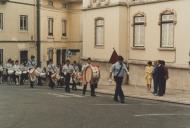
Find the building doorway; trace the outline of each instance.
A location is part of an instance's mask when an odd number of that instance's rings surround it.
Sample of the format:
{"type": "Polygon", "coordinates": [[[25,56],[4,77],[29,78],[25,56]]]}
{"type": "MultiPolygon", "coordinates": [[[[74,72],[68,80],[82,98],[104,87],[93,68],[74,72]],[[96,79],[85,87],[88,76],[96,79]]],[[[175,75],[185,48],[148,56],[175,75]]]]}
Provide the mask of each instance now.
{"type": "Polygon", "coordinates": [[[28,61],[28,51],[27,50],[23,50],[21,51],[20,52],[20,64],[26,64],[28,61]]]}
{"type": "Polygon", "coordinates": [[[65,63],[66,57],[66,49],[57,49],[56,54],[56,60],[57,60],[56,64],[58,65],[62,65],[63,63],[64,61],[65,63]]]}

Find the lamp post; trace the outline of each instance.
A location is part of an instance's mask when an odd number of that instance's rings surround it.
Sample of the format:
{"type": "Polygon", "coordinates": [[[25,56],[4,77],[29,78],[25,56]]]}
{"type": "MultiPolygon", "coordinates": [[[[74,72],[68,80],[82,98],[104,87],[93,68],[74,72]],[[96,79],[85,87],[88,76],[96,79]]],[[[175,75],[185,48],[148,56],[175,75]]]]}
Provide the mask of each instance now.
{"type": "Polygon", "coordinates": [[[40,66],[41,66],[41,56],[40,58],[41,54],[40,56],[41,52],[41,49],[40,51],[41,47],[40,34],[40,0],[36,0],[36,24],[37,22],[36,27],[36,36],[37,36],[36,40],[37,54],[37,65],[40,66]]]}

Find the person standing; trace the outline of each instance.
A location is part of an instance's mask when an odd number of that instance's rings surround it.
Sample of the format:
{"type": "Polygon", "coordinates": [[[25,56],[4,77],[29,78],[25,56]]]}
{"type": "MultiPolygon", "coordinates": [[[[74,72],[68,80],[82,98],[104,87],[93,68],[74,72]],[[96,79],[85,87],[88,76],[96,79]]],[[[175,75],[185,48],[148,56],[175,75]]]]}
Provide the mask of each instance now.
{"type": "Polygon", "coordinates": [[[70,80],[71,76],[74,71],[73,67],[70,63],[70,60],[66,60],[66,64],[63,66],[62,71],[65,77],[65,83],[66,87],[65,88],[65,92],[71,93],[70,92],[70,80]]]}
{"type": "Polygon", "coordinates": [[[73,82],[72,86],[72,90],[77,90],[76,84],[79,84],[77,83],[76,82],[74,79],[76,78],[73,78],[77,76],[74,76],[78,74],[76,73],[79,73],[79,67],[77,63],[76,62],[75,60],[73,63],[73,67],[75,75],[74,73],[72,76],[72,82],[73,82]]]}
{"type": "Polygon", "coordinates": [[[7,76],[6,74],[6,81],[10,84],[13,80],[13,73],[15,72],[9,73],[7,72],[12,71],[13,71],[12,67],[13,68],[12,60],[10,57],[5,65],[6,71],[7,76]]]}
{"type": "Polygon", "coordinates": [[[14,75],[14,80],[16,85],[19,85],[20,81],[20,77],[21,73],[19,74],[17,74],[17,72],[21,72],[20,68],[21,68],[19,64],[19,62],[20,61],[16,60],[14,66],[13,65],[14,75]]]}
{"type": "Polygon", "coordinates": [[[2,84],[3,80],[3,66],[0,62],[0,84],[2,84]]]}
{"type": "Polygon", "coordinates": [[[159,87],[158,96],[163,96],[164,94],[164,87],[165,77],[164,79],[165,75],[165,71],[163,63],[160,59],[158,62],[158,85],[159,87]]]}
{"type": "Polygon", "coordinates": [[[165,61],[162,61],[162,64],[164,68],[164,74],[163,87],[163,96],[165,94],[166,88],[166,82],[169,78],[168,68],[165,66],[165,61]]]}
{"type": "MultiPolygon", "coordinates": [[[[95,87],[98,82],[99,79],[95,79],[93,80],[92,80],[89,82],[91,90],[91,96],[94,97],[96,96],[95,91],[95,87]]],[[[82,74],[84,75],[82,75],[84,78],[85,69],[86,71],[87,67],[92,66],[91,60],[92,62],[91,58],[88,58],[87,61],[87,63],[82,66],[82,74]]],[[[86,93],[87,85],[88,83],[84,80],[83,79],[84,84],[83,87],[84,85],[82,94],[85,95],[86,93]]]]}
{"type": "MultiPolygon", "coordinates": [[[[29,70],[29,73],[32,69],[33,71],[34,72],[37,66],[37,62],[35,61],[35,57],[33,54],[31,57],[31,60],[28,60],[27,65],[27,66],[29,70]]],[[[32,89],[34,85],[34,81],[33,80],[32,81],[30,77],[30,86],[32,89]]]]}
{"type": "Polygon", "coordinates": [[[145,68],[145,78],[147,86],[147,90],[150,91],[151,91],[152,77],[153,69],[152,62],[150,61],[148,61],[147,66],[145,68]]]}
{"type": "Polygon", "coordinates": [[[153,73],[153,77],[154,89],[153,93],[156,97],[158,94],[158,61],[155,61],[154,64],[153,73]]]}
{"type": "MultiPolygon", "coordinates": [[[[54,90],[55,84],[53,81],[52,75],[56,73],[57,72],[56,69],[57,71],[56,66],[57,65],[53,64],[53,60],[51,59],[50,58],[49,63],[47,69],[49,81],[49,86],[52,90],[53,88],[54,90]]],[[[55,75],[55,77],[56,77],[56,76],[55,75]]]]}
{"type": "Polygon", "coordinates": [[[124,95],[121,85],[122,87],[122,84],[125,73],[129,74],[126,66],[123,61],[123,57],[122,56],[118,56],[117,62],[112,65],[109,78],[111,79],[112,75],[113,74],[116,85],[114,97],[114,101],[119,101],[118,98],[119,95],[120,101],[122,103],[126,102],[125,101],[124,95]]]}

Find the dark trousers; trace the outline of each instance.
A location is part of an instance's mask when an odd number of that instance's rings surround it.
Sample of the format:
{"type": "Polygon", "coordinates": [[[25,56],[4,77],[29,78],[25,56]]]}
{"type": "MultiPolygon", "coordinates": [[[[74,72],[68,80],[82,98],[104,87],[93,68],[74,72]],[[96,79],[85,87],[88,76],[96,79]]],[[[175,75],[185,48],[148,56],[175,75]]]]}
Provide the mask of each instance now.
{"type": "Polygon", "coordinates": [[[118,95],[120,98],[121,102],[124,102],[124,96],[123,91],[121,86],[122,86],[123,77],[114,77],[115,83],[116,81],[116,86],[115,91],[114,100],[118,100],[118,95]]]}
{"type": "Polygon", "coordinates": [[[19,83],[19,76],[15,75],[14,76],[14,81],[16,85],[18,80],[18,85],[19,83]]]}
{"type": "Polygon", "coordinates": [[[154,86],[154,92],[153,93],[157,94],[158,92],[158,80],[155,78],[153,78],[154,86]]]}
{"type": "MultiPolygon", "coordinates": [[[[95,84],[91,83],[90,85],[91,91],[91,96],[95,96],[95,84]]],[[[83,88],[83,95],[85,95],[87,87],[87,84],[85,84],[83,88]]]]}
{"type": "Polygon", "coordinates": [[[2,83],[3,79],[3,74],[4,73],[0,72],[0,85],[2,83]]]}
{"type": "Polygon", "coordinates": [[[159,85],[159,90],[158,94],[159,96],[163,96],[164,92],[164,80],[162,78],[161,81],[160,79],[158,83],[159,85]]]}
{"type": "Polygon", "coordinates": [[[164,79],[163,82],[163,94],[165,94],[166,86],[166,79],[164,79]]]}
{"type": "Polygon", "coordinates": [[[66,88],[65,86],[65,92],[70,92],[70,77],[71,79],[70,74],[66,74],[65,79],[65,84],[66,88]]]}
{"type": "Polygon", "coordinates": [[[49,84],[48,84],[51,89],[54,89],[55,84],[52,79],[51,77],[52,73],[50,71],[48,76],[49,80],[49,84]]]}
{"type": "Polygon", "coordinates": [[[72,90],[77,90],[76,83],[74,80],[74,78],[72,78],[72,82],[73,82],[72,86],[72,90]]]}

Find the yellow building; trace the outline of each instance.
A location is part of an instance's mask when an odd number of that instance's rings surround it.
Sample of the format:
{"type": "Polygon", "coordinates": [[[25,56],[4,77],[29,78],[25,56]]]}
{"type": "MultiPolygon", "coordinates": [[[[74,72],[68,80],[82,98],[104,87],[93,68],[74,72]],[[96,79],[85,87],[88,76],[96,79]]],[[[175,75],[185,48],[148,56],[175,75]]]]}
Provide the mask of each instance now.
{"type": "Polygon", "coordinates": [[[80,59],[80,55],[82,44],[82,35],[81,31],[82,23],[82,12],[81,8],[82,6],[81,1],[77,0],[73,1],[55,0],[42,0],[41,3],[40,15],[41,37],[41,57],[42,65],[46,67],[46,63],[49,59],[53,59],[54,63],[58,64],[62,64],[62,63],[67,57],[68,49],[72,54],[69,58],[69,59],[74,60],[78,60],[80,59]]]}
{"type": "Polygon", "coordinates": [[[13,0],[7,1],[9,0],[5,0],[1,2],[0,3],[0,63],[6,63],[6,62],[8,58],[12,58],[14,60],[19,60],[22,62],[26,61],[29,56],[33,54],[35,54],[35,46],[36,48],[35,41],[35,18],[34,20],[35,12],[35,7],[34,9],[35,4],[33,0],[13,0]]]}
{"type": "MultiPolygon", "coordinates": [[[[81,9],[82,5],[80,0],[64,1],[66,0],[40,0],[40,40],[40,58],[42,66],[46,66],[46,64],[49,59],[53,59],[54,63],[60,64],[68,58],[72,60],[79,60],[82,44],[82,37],[81,28],[82,24],[81,13],[81,9]],[[67,53],[71,53],[69,57],[67,53]]],[[[0,62],[5,64],[8,58],[15,60],[19,60],[22,62],[26,61],[33,55],[37,56],[37,12],[37,0],[5,0],[0,3],[0,62]]]]}

